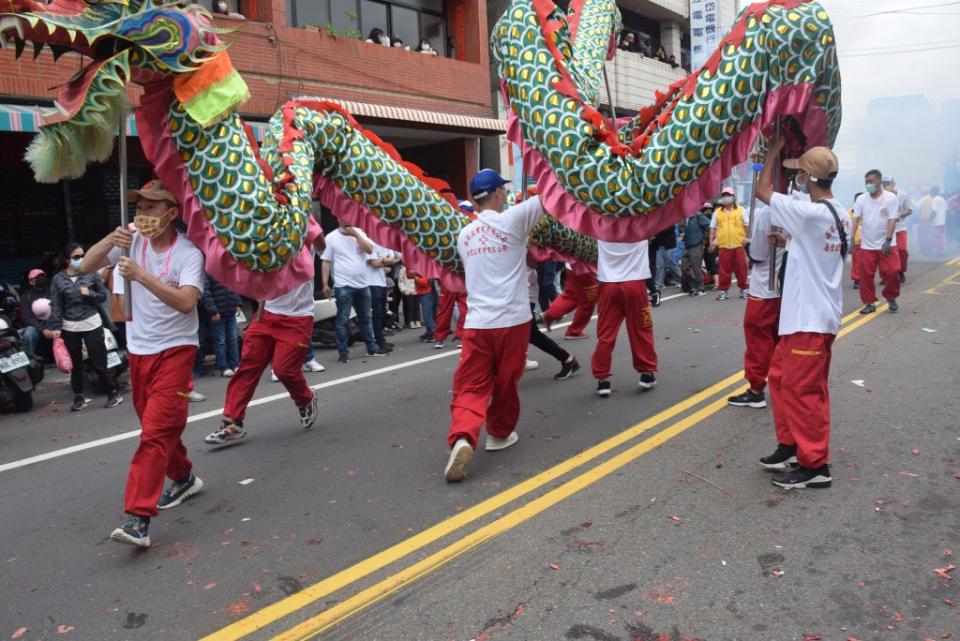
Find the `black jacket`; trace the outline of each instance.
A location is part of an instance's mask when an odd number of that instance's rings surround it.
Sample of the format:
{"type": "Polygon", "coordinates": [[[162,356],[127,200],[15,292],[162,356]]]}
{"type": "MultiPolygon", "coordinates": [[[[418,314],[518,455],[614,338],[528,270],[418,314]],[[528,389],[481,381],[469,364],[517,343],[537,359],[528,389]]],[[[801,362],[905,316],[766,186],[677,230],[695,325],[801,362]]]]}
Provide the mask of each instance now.
{"type": "Polygon", "coordinates": [[[205,285],[201,300],[204,311],[211,317],[217,314],[224,316],[232,313],[236,313],[236,310],[241,304],[240,296],[207,274],[205,278],[205,285]]]}
{"type": "Polygon", "coordinates": [[[81,321],[100,313],[100,305],[108,299],[108,293],[98,273],[80,273],[75,283],[64,270],[55,275],[51,283],[50,294],[52,313],[46,325],[47,329],[61,329],[63,320],[74,321],[81,321]],[[89,291],[89,296],[83,296],[80,291],[80,287],[86,287],[89,291]]]}
{"type": "Polygon", "coordinates": [[[31,287],[26,288],[22,294],[20,299],[21,315],[21,320],[23,327],[32,326],[42,330],[46,328],[46,322],[39,319],[35,316],[32,310],[32,306],[33,302],[40,298],[50,298],[49,286],[38,290],[31,287]]]}

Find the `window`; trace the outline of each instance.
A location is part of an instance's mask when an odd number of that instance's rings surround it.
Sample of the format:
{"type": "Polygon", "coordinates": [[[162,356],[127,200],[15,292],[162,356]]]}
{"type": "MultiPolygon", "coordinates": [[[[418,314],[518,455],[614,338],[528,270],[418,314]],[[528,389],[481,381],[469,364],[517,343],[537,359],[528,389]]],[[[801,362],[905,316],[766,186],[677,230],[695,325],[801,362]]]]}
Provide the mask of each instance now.
{"type": "MultiPolygon", "coordinates": [[[[443,10],[443,0],[287,0],[287,12],[292,27],[322,27],[329,23],[338,35],[353,30],[360,31],[363,39],[375,28],[383,29],[391,38],[399,38],[413,51],[422,39],[427,39],[433,48],[441,55],[446,55],[447,37],[445,17],[443,10]]],[[[200,0],[206,4],[214,0],[200,0]]]]}

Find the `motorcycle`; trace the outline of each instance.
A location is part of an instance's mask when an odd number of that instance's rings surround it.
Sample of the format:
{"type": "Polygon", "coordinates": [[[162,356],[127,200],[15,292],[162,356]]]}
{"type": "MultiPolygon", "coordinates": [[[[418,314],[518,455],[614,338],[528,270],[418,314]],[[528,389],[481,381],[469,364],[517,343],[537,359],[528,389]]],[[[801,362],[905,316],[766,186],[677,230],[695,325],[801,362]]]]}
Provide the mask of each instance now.
{"type": "Polygon", "coordinates": [[[8,316],[0,315],[0,404],[13,407],[17,412],[27,412],[33,408],[32,392],[43,378],[44,372],[43,363],[25,351],[23,342],[8,316]]]}
{"type": "MultiPolygon", "coordinates": [[[[118,344],[114,335],[108,327],[103,326],[105,348],[107,355],[107,368],[113,379],[120,383],[120,376],[128,371],[128,363],[127,356],[119,351],[118,344]]],[[[82,349],[83,357],[83,365],[84,376],[87,384],[94,385],[99,384],[99,379],[94,371],[88,355],[85,344],[82,349]]],[[[110,390],[100,390],[106,392],[110,390]]]]}
{"type": "MultiPolygon", "coordinates": [[[[336,348],[335,325],[337,310],[336,302],[334,298],[315,300],[312,341],[314,348],[336,348]]],[[[348,345],[352,345],[357,341],[363,340],[356,322],[356,313],[352,308],[348,324],[348,345]]]]}

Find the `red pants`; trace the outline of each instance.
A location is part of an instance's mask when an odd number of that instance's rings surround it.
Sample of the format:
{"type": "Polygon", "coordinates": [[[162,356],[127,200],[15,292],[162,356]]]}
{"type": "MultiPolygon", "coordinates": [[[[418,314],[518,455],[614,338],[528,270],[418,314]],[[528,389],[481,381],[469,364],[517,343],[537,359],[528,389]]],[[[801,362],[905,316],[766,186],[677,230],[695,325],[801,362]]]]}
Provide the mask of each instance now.
{"type": "Polygon", "coordinates": [[[296,317],[283,316],[264,310],[260,319],[253,321],[245,331],[240,365],[227,386],[224,416],[240,422],[244,419],[246,409],[253,395],[261,376],[268,364],[272,365],[275,374],[290,394],[297,407],[303,407],[309,404],[313,397],[302,371],[302,367],[312,333],[313,320],[312,316],[296,317]]]}
{"type": "Polygon", "coordinates": [[[882,293],[883,297],[888,300],[896,299],[899,295],[900,289],[899,277],[900,265],[898,252],[893,250],[886,256],[882,250],[872,250],[860,249],[860,278],[859,276],[861,301],[865,304],[877,302],[875,280],[878,267],[884,286],[882,293]]]}
{"type": "Polygon", "coordinates": [[[595,309],[598,289],[596,278],[594,274],[574,274],[572,270],[567,270],[565,277],[565,282],[563,291],[550,305],[549,309],[543,313],[544,320],[551,323],[557,322],[570,312],[576,310],[573,318],[565,333],[568,336],[581,336],[592,316],[595,309]]]}
{"type": "Polygon", "coordinates": [[[450,328],[453,312],[455,305],[459,310],[459,315],[454,336],[458,339],[462,337],[463,327],[467,313],[466,294],[462,293],[447,291],[443,291],[441,295],[438,309],[435,316],[436,326],[433,335],[437,341],[442,342],[446,340],[450,333],[450,328]]]}
{"type": "Polygon", "coordinates": [[[627,332],[632,354],[634,370],[641,373],[651,373],[657,371],[657,356],[655,350],[651,310],[645,281],[638,280],[613,283],[599,282],[598,305],[597,344],[591,360],[592,373],[595,379],[604,380],[611,376],[611,358],[621,324],[626,319],[627,332]]]}
{"type": "Polygon", "coordinates": [[[746,348],[744,359],[745,377],[753,391],[761,392],[765,389],[772,356],[778,340],[778,327],[781,298],[761,299],[750,296],[747,301],[743,324],[746,348]]]}
{"type": "Polygon", "coordinates": [[[736,248],[719,248],[719,275],[718,290],[727,291],[731,285],[731,275],[735,273],[740,289],[748,289],[748,283],[746,252],[743,247],[736,248]]]}
{"type": "Polygon", "coordinates": [[[797,446],[797,458],[800,465],[807,468],[816,468],[829,462],[830,412],[828,383],[832,344],[836,336],[829,334],[797,333],[781,337],[775,349],[770,365],[769,378],[772,407],[778,443],[797,446]]]}
{"type": "Polygon", "coordinates": [[[850,274],[852,282],[859,282],[859,277],[861,250],[859,245],[853,245],[851,252],[851,269],[850,274]]]}
{"type": "Polygon", "coordinates": [[[181,480],[190,475],[192,466],[181,438],[188,418],[188,394],[192,387],[192,369],[197,350],[195,346],[183,346],[169,349],[157,354],[144,356],[128,354],[134,408],[141,422],[140,442],[131,462],[124,499],[124,508],[127,513],[149,517],[158,515],[157,503],[162,493],[165,476],[173,480],[181,480]]]}
{"type": "Polygon", "coordinates": [[[451,423],[448,434],[448,444],[451,448],[459,438],[466,438],[475,449],[482,426],[486,423],[488,433],[493,437],[506,438],[514,429],[519,417],[520,408],[518,384],[525,368],[530,329],[529,322],[512,327],[493,329],[463,329],[462,351],[453,382],[453,397],[451,403],[451,423]]]}
{"type": "Polygon", "coordinates": [[[896,237],[897,247],[900,263],[900,273],[906,273],[908,264],[909,253],[908,250],[908,238],[906,230],[896,231],[896,237]]]}

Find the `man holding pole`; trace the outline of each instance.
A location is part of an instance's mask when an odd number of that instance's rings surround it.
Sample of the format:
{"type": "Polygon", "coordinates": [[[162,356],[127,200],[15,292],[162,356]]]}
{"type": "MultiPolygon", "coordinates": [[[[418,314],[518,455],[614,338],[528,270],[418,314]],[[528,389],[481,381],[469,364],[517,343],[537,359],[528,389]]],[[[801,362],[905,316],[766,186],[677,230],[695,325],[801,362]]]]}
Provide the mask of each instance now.
{"type": "Polygon", "coordinates": [[[151,517],[157,515],[159,509],[173,508],[202,489],[203,481],[194,474],[181,438],[188,417],[188,394],[192,387],[192,367],[197,349],[198,318],[196,309],[204,284],[203,253],[172,226],[180,211],[176,199],[157,179],[128,194],[130,201],[137,204],[136,234],[122,225],[87,251],[81,270],[94,271],[106,265],[119,264],[119,273],[130,283],[132,318],[127,324],[127,342],[134,407],[141,422],[140,443],[131,462],[124,501],[127,521],[111,533],[114,541],[145,547],[151,545],[148,530],[151,517]],[[174,481],[163,493],[164,476],[174,481]]]}

